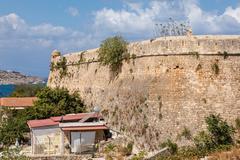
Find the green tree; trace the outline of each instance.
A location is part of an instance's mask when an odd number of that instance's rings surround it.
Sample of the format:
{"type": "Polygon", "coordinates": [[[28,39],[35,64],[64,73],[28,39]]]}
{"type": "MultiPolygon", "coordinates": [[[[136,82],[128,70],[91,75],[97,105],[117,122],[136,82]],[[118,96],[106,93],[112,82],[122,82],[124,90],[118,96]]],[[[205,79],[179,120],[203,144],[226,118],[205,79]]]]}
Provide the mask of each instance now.
{"type": "Polygon", "coordinates": [[[85,111],[84,103],[83,102],[79,97],[80,96],[76,93],[70,94],[68,90],[59,88],[53,89],[47,87],[43,89],[37,94],[38,99],[35,103],[33,108],[29,108],[26,110],[27,114],[31,113],[30,117],[27,119],[35,119],[48,118],[52,116],[58,116],[66,114],[75,113],[80,113],[85,111]]]}
{"type": "Polygon", "coordinates": [[[102,65],[109,65],[112,71],[117,71],[122,65],[122,61],[129,58],[129,54],[127,52],[127,44],[128,44],[122,37],[118,36],[114,36],[114,37],[107,38],[107,39],[103,41],[103,42],[100,46],[99,51],[98,49],[99,54],[98,56],[100,61],[102,65]]]}
{"type": "Polygon", "coordinates": [[[220,115],[214,115],[212,114],[205,119],[205,120],[207,124],[207,128],[210,134],[213,139],[214,143],[217,145],[228,145],[233,144],[233,140],[232,136],[234,133],[234,127],[229,125],[228,124],[227,122],[220,117],[220,115]]]}

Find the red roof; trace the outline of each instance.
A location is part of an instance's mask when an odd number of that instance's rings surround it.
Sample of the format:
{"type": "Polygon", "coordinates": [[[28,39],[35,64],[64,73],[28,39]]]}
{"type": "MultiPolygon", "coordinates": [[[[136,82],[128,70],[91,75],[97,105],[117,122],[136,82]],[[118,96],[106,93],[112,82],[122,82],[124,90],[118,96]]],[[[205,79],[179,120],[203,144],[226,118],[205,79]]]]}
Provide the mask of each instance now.
{"type": "Polygon", "coordinates": [[[108,129],[108,127],[104,125],[102,126],[88,126],[74,127],[68,127],[62,129],[65,131],[82,131],[97,130],[104,130],[108,129]]]}
{"type": "MultiPolygon", "coordinates": [[[[80,120],[84,118],[91,118],[102,117],[98,115],[100,114],[94,113],[81,113],[77,114],[74,114],[62,116],[54,117],[50,117],[49,119],[35,120],[29,120],[27,123],[30,129],[31,128],[35,128],[49,126],[59,125],[61,119],[65,121],[75,121],[80,120]]],[[[107,129],[107,127],[105,126],[86,126],[82,127],[79,127],[83,130],[90,130],[94,128],[94,130],[101,129],[107,129]]],[[[76,127],[72,128],[73,127],[68,127],[68,129],[73,128],[71,129],[76,129],[76,127]]],[[[79,128],[78,126],[77,128],[79,128]]]]}
{"type": "Polygon", "coordinates": [[[60,122],[55,122],[50,119],[43,119],[41,120],[31,120],[27,122],[28,126],[31,128],[35,128],[47,126],[52,126],[60,124],[58,123],[60,122]]]}
{"type": "Polygon", "coordinates": [[[36,97],[9,97],[5,98],[0,98],[0,106],[9,107],[29,107],[33,106],[34,101],[38,100],[37,99],[36,97]]]}
{"type": "Polygon", "coordinates": [[[85,117],[90,116],[90,118],[96,118],[100,117],[99,114],[95,113],[79,113],[77,114],[71,114],[63,116],[54,117],[50,117],[50,119],[56,122],[60,122],[61,120],[66,121],[75,121],[80,120],[85,117]]]}

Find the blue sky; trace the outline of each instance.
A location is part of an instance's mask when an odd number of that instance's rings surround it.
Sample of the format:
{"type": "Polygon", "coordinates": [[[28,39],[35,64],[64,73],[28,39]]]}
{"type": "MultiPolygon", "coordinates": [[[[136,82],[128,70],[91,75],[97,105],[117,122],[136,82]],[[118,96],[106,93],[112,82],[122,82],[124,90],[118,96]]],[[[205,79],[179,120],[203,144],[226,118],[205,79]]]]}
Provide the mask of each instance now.
{"type": "Polygon", "coordinates": [[[155,23],[164,22],[170,17],[177,20],[188,20],[192,27],[194,34],[240,34],[240,0],[141,0],[47,0],[36,1],[30,0],[0,0],[0,69],[7,70],[14,70],[22,72],[29,75],[36,75],[44,77],[48,77],[50,55],[52,50],[57,49],[64,54],[70,52],[83,50],[98,47],[101,41],[110,36],[116,35],[121,35],[129,41],[148,39],[153,38],[153,29],[155,23]]]}

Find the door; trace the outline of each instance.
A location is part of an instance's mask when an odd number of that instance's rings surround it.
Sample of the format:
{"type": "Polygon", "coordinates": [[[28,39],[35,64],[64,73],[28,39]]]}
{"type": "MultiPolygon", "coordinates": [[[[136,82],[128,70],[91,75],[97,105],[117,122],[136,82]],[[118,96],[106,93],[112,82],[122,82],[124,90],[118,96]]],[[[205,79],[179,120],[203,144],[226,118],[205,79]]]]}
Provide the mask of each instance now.
{"type": "Polygon", "coordinates": [[[79,153],[89,151],[93,149],[93,147],[95,139],[95,133],[94,131],[92,132],[71,132],[71,151],[74,153],[79,153]]]}
{"type": "Polygon", "coordinates": [[[93,147],[95,139],[95,132],[81,132],[81,152],[92,151],[93,149],[93,147]]]}
{"type": "Polygon", "coordinates": [[[71,132],[71,152],[76,153],[80,153],[80,144],[81,136],[80,132],[71,132]]]}

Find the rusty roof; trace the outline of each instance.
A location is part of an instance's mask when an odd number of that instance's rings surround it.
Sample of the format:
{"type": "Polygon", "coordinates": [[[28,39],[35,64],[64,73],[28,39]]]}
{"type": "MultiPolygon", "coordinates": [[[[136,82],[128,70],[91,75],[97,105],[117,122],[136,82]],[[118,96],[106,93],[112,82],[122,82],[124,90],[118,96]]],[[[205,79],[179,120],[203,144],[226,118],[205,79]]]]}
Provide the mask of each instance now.
{"type": "Polygon", "coordinates": [[[29,107],[33,106],[34,101],[38,100],[37,99],[37,97],[3,97],[5,98],[0,98],[0,106],[9,107],[29,107]]]}

